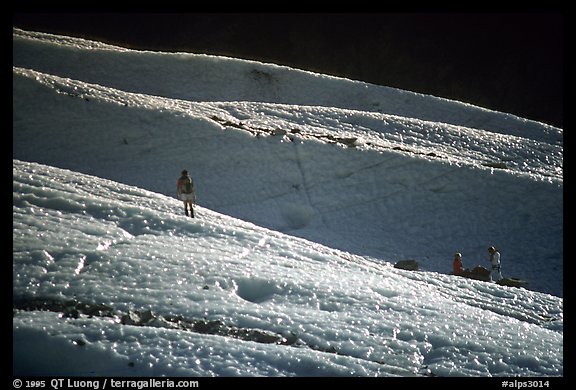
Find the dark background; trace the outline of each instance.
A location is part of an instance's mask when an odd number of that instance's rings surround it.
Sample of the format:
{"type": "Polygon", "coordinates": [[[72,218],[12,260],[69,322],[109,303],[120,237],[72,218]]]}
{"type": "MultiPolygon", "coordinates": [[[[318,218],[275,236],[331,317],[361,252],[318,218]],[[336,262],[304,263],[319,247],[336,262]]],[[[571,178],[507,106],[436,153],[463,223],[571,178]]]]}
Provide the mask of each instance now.
{"type": "Polygon", "coordinates": [[[222,55],[273,63],[458,100],[563,127],[563,18],[561,13],[338,13],[331,14],[315,13],[254,13],[248,14],[198,13],[115,13],[13,13],[13,26],[28,30],[76,36],[136,49],[189,52],[222,55]]]}

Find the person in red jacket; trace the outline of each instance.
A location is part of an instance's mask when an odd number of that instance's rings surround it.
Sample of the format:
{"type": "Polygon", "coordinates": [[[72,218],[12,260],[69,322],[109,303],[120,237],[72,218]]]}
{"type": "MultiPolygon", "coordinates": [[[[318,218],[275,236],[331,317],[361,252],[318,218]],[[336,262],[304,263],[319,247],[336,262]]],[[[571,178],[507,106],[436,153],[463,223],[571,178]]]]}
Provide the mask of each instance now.
{"type": "Polygon", "coordinates": [[[185,212],[186,216],[194,217],[194,213],[193,206],[196,200],[194,184],[192,179],[186,170],[182,170],[181,175],[177,182],[177,198],[181,199],[184,203],[185,212]],[[190,214],[189,215],[188,206],[190,210],[190,214]]]}
{"type": "Polygon", "coordinates": [[[457,252],[454,256],[453,263],[453,274],[456,275],[461,275],[464,273],[465,269],[463,268],[462,257],[461,253],[457,252]]]}

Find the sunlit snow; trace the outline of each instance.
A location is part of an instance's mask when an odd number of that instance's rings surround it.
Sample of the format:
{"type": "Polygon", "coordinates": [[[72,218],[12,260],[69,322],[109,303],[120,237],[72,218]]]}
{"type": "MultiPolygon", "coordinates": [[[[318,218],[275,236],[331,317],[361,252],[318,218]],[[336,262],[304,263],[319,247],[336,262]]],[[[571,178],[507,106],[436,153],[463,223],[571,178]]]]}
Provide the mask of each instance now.
{"type": "Polygon", "coordinates": [[[211,56],[130,51],[98,43],[14,29],[13,50],[13,355],[15,375],[212,376],[563,376],[563,217],[563,129],[456,102],[267,64],[211,56]],[[527,280],[528,290],[450,276],[452,253],[462,252],[465,267],[488,266],[486,248],[492,244],[501,250],[503,275],[527,280]],[[182,168],[189,169],[197,185],[198,202],[196,219],[184,217],[182,203],[174,198],[177,177],[182,168]],[[401,259],[417,259],[424,272],[397,270],[392,264],[401,259]],[[125,322],[149,314],[146,325],[125,322]],[[100,311],[88,314],[96,304],[100,311]]]}

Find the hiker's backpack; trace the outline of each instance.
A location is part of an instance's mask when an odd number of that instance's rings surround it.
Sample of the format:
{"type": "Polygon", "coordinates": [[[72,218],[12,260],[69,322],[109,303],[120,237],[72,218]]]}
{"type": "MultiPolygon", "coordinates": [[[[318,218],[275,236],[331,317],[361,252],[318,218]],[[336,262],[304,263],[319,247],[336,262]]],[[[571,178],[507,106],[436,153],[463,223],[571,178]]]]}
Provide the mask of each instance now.
{"type": "Polygon", "coordinates": [[[186,193],[188,194],[193,192],[193,187],[192,180],[190,176],[187,176],[182,178],[182,193],[186,193]]]}

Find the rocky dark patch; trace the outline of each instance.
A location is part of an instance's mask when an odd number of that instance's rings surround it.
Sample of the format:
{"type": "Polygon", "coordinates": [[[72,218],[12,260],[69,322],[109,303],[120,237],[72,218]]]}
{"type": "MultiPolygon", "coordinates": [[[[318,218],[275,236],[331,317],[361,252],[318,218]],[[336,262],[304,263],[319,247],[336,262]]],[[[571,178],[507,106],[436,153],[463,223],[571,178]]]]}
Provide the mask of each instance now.
{"type": "MultiPolygon", "coordinates": [[[[120,312],[103,303],[88,303],[75,300],[60,300],[51,298],[36,297],[32,298],[21,297],[13,299],[13,316],[17,316],[20,311],[46,311],[62,313],[62,318],[68,318],[76,319],[83,315],[91,317],[109,317],[116,318],[121,325],[128,326],[145,326],[180,330],[204,334],[215,335],[266,344],[272,344],[304,348],[326,353],[344,355],[333,345],[323,346],[312,344],[308,344],[298,337],[298,335],[290,331],[280,334],[263,330],[237,327],[228,325],[219,320],[195,319],[189,319],[182,316],[162,315],[157,314],[150,310],[120,312]]],[[[82,341],[76,344],[82,347],[86,343],[82,341]]],[[[374,360],[375,363],[384,364],[386,362],[374,360]]],[[[428,374],[423,376],[430,376],[428,369],[428,374]]]]}
{"type": "Polygon", "coordinates": [[[407,270],[414,271],[418,271],[419,269],[419,263],[415,260],[411,259],[407,259],[405,260],[401,260],[397,262],[394,264],[394,268],[407,270]]]}

